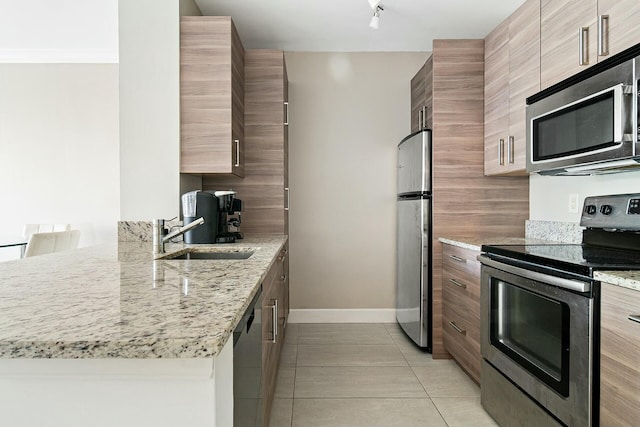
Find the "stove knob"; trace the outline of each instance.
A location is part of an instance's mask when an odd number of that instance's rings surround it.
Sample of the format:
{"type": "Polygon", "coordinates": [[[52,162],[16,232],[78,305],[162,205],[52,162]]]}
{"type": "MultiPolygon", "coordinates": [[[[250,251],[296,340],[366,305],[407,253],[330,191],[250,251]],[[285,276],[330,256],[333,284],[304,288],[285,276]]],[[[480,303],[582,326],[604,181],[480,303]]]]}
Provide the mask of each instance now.
{"type": "Polygon", "coordinates": [[[594,205],[588,205],[586,206],[585,207],[585,213],[589,215],[593,215],[596,214],[597,210],[596,206],[594,205]]]}
{"type": "Polygon", "coordinates": [[[600,209],[600,212],[604,215],[606,216],[611,214],[613,210],[613,207],[610,205],[602,205],[600,209]]]}

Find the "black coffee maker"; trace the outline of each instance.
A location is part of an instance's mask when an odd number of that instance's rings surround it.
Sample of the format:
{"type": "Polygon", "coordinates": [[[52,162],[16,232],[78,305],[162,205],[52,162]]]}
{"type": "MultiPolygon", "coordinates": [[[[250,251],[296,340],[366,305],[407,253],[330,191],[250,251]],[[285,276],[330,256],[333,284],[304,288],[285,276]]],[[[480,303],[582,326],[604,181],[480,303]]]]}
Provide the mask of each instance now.
{"type": "Polygon", "coordinates": [[[200,217],[204,218],[204,224],[186,232],[184,236],[184,243],[191,244],[232,243],[244,237],[239,230],[241,219],[242,201],[235,197],[236,191],[205,191],[195,190],[182,195],[182,204],[184,224],[189,223],[200,217]]]}

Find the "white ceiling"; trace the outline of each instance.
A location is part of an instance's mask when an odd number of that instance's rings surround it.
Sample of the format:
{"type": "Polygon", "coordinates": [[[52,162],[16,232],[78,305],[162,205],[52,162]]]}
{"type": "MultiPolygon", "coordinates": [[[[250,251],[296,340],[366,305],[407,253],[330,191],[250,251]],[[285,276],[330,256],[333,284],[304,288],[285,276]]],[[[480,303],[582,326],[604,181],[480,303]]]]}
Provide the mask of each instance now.
{"type": "Polygon", "coordinates": [[[271,48],[292,51],[431,51],[433,39],[484,38],[492,29],[522,4],[525,0],[382,0],[383,11],[380,18],[380,26],[377,31],[368,27],[373,13],[367,0],[271,0],[195,0],[204,15],[232,16],[245,48],[271,48]]]}

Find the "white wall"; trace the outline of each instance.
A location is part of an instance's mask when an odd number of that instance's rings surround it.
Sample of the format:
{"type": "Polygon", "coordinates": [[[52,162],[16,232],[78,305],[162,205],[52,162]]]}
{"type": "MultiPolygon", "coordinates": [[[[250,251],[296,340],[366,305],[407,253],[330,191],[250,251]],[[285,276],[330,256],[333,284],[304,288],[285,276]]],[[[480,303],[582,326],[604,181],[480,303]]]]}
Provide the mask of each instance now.
{"type": "Polygon", "coordinates": [[[29,63],[91,63],[98,62],[117,63],[118,57],[117,0],[32,0],[28,1],[12,0],[0,1],[0,62],[29,63]]]}
{"type": "Polygon", "coordinates": [[[180,140],[179,105],[179,2],[172,0],[119,0],[120,112],[120,184],[121,206],[120,216],[122,220],[150,220],[154,218],[171,218],[179,214],[179,144],[180,140]]]}
{"type": "Polygon", "coordinates": [[[640,192],[640,172],[627,172],[618,174],[595,176],[573,177],[555,177],[531,175],[530,180],[530,220],[540,220],[574,222],[580,222],[580,213],[585,197],[589,196],[613,194],[636,193],[640,192]],[[579,198],[579,213],[569,213],[569,194],[577,194],[579,198]]]}
{"type": "Polygon", "coordinates": [[[193,0],[119,0],[120,72],[120,176],[121,220],[150,220],[154,218],[169,219],[179,215],[180,179],[179,168],[180,164],[179,55],[180,15],[199,15],[200,11],[193,0]]]}
{"type": "Polygon", "coordinates": [[[115,240],[119,210],[118,141],[118,64],[1,64],[0,69],[0,168],[0,196],[3,208],[0,212],[0,236],[21,235],[24,223],[71,223],[73,227],[82,231],[81,242],[82,246],[115,240]]]}
{"type": "Polygon", "coordinates": [[[286,52],[286,59],[289,81],[290,120],[289,133],[289,165],[291,196],[290,226],[291,274],[291,308],[296,309],[323,308],[395,308],[395,244],[396,145],[410,130],[410,80],[428,57],[428,53],[310,53],[286,52]]]}
{"type": "MultiPolygon", "coordinates": [[[[0,2],[0,115],[0,196],[4,202],[0,216],[0,236],[20,236],[24,223],[68,223],[82,231],[81,246],[111,241],[115,238],[119,212],[118,139],[118,43],[117,0],[34,0],[29,2],[9,1],[0,2]]],[[[17,249],[0,249],[0,260],[15,258],[20,255],[17,249]]]]}

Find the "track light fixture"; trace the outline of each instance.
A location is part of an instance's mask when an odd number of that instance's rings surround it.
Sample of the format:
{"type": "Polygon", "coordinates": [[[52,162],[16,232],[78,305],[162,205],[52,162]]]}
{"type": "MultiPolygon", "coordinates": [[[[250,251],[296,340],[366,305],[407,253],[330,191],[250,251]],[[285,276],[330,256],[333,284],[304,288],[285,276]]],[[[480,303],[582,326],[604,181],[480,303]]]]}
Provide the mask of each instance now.
{"type": "Polygon", "coordinates": [[[381,0],[368,0],[368,2],[370,6],[374,12],[370,22],[369,26],[374,29],[378,29],[379,27],[380,13],[384,10],[382,6],[380,6],[381,0]]]}
{"type": "Polygon", "coordinates": [[[377,6],[371,19],[369,26],[372,28],[377,30],[379,27],[380,13],[383,9],[382,7],[378,6],[377,6]]]}

